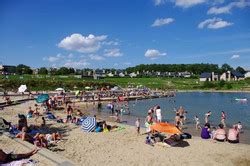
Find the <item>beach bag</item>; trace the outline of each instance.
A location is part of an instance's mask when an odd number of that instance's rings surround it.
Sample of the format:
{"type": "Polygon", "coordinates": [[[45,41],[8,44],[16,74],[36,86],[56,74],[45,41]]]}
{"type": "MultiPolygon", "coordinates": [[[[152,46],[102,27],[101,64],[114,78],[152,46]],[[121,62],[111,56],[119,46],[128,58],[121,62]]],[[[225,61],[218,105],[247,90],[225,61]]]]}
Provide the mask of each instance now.
{"type": "Polygon", "coordinates": [[[27,118],[32,118],[32,114],[27,114],[27,118]]]}
{"type": "Polygon", "coordinates": [[[0,130],[8,130],[10,127],[7,121],[1,117],[0,118],[0,130]]]}
{"type": "Polygon", "coordinates": [[[191,139],[192,137],[192,135],[188,133],[184,133],[182,134],[181,135],[181,139],[191,139]]]}

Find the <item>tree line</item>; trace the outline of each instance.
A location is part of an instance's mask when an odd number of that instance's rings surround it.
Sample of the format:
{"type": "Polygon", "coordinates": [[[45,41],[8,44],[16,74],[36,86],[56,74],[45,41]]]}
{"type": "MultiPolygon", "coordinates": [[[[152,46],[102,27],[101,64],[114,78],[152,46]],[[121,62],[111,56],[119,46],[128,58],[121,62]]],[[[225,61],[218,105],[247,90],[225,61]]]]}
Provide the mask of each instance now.
{"type": "Polygon", "coordinates": [[[202,64],[141,64],[134,67],[130,67],[126,69],[128,73],[129,72],[135,72],[137,71],[141,72],[150,71],[169,72],[184,72],[186,71],[195,74],[200,74],[204,72],[213,72],[221,74],[221,73],[234,70],[238,71],[243,74],[246,72],[245,69],[239,66],[235,69],[228,64],[223,64],[220,68],[218,64],[206,64],[200,63],[202,64]]]}
{"type": "MultiPolygon", "coordinates": [[[[245,69],[239,66],[235,69],[228,64],[223,64],[220,68],[218,64],[206,64],[200,63],[202,64],[141,64],[134,67],[130,67],[123,70],[129,72],[127,73],[138,72],[136,71],[143,72],[150,71],[150,72],[154,71],[163,72],[184,72],[186,71],[198,75],[196,74],[200,74],[203,72],[213,72],[221,74],[222,73],[226,71],[230,71],[235,70],[243,74],[246,72],[245,69]]],[[[82,74],[88,72],[86,71],[90,71],[94,70],[89,68],[81,69],[77,69],[64,67],[58,68],[48,68],[42,67],[38,69],[38,74],[45,75],[49,74],[54,75],[63,75],[78,74],[82,74]]],[[[33,70],[28,66],[26,65],[20,64],[16,66],[4,66],[4,70],[3,71],[7,73],[26,74],[32,74],[33,70]]],[[[113,72],[117,69],[104,69],[106,72],[113,72]]],[[[103,70],[103,69],[99,69],[99,70],[103,70]]]]}

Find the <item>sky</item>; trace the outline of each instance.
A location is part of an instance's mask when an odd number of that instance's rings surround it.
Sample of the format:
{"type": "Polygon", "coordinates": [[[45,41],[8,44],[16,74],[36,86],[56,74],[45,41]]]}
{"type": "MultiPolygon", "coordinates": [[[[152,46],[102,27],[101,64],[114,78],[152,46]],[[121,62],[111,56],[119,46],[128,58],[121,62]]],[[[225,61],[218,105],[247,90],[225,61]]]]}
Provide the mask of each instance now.
{"type": "Polygon", "coordinates": [[[241,66],[249,70],[250,66],[250,0],[240,0],[236,1],[224,0],[0,0],[0,64],[7,65],[12,65],[25,64],[34,68],[41,67],[54,67],[95,68],[117,68],[121,69],[141,64],[174,64],[207,63],[222,64],[227,63],[234,67],[241,66]]]}

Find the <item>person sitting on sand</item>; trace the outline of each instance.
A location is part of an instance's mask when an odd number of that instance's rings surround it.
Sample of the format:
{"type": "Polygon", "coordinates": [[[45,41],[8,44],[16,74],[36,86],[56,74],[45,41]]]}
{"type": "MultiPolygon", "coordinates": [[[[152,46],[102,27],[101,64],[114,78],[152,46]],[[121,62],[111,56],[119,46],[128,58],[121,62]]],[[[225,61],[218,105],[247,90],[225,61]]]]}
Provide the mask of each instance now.
{"type": "Polygon", "coordinates": [[[103,121],[103,125],[102,129],[103,127],[103,132],[108,132],[113,130],[114,129],[118,128],[118,126],[116,125],[110,126],[112,125],[107,125],[106,121],[103,121]]]}
{"type": "Polygon", "coordinates": [[[203,139],[207,139],[211,138],[210,135],[210,124],[208,123],[206,123],[202,129],[201,132],[201,138],[203,139]]]}
{"type": "Polygon", "coordinates": [[[62,135],[58,132],[57,133],[47,134],[45,136],[46,140],[50,143],[52,143],[58,141],[62,139],[62,135]]]}
{"type": "Polygon", "coordinates": [[[40,109],[36,103],[35,106],[35,111],[33,113],[37,120],[39,118],[40,112],[39,114],[39,109],[40,109]]]}
{"type": "Polygon", "coordinates": [[[219,141],[219,142],[223,142],[226,141],[226,132],[224,128],[224,125],[222,124],[217,125],[220,127],[215,131],[215,132],[213,136],[213,139],[219,141]]]}
{"type": "Polygon", "coordinates": [[[18,121],[18,125],[17,126],[18,130],[20,130],[20,132],[23,128],[24,127],[28,128],[27,121],[26,117],[24,115],[20,114],[18,114],[18,119],[19,117],[18,121]]]}
{"type": "Polygon", "coordinates": [[[237,125],[233,125],[233,127],[229,129],[228,135],[228,139],[227,137],[229,143],[239,143],[239,133],[237,125]]]}
{"type": "Polygon", "coordinates": [[[67,114],[67,122],[70,122],[72,120],[72,116],[73,110],[71,106],[72,105],[68,105],[66,112],[67,114]]]}
{"type": "Polygon", "coordinates": [[[82,117],[83,115],[83,114],[78,108],[76,112],[77,116],[78,116],[82,117]]]}
{"type": "Polygon", "coordinates": [[[36,148],[30,152],[26,153],[18,154],[9,153],[5,153],[1,148],[0,151],[0,165],[3,164],[9,163],[13,161],[19,160],[26,159],[32,156],[37,153],[39,149],[36,148]]]}
{"type": "Polygon", "coordinates": [[[9,96],[7,96],[7,95],[3,97],[6,103],[6,105],[8,105],[12,103],[12,102],[9,96]]]}
{"type": "Polygon", "coordinates": [[[27,141],[28,142],[33,143],[33,139],[32,136],[27,133],[27,127],[23,127],[21,132],[16,135],[16,138],[19,138],[23,140],[23,141],[27,141]]]}
{"type": "Polygon", "coordinates": [[[38,147],[42,147],[47,148],[48,144],[48,142],[44,134],[41,134],[37,133],[34,137],[34,145],[38,147]]]}

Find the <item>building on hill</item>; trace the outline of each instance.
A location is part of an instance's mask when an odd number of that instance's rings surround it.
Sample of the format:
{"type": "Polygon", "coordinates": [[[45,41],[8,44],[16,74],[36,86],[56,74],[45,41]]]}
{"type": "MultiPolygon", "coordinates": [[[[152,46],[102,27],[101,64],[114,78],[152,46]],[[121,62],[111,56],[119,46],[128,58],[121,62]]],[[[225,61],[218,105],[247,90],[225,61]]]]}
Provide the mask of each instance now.
{"type": "Polygon", "coordinates": [[[211,72],[203,72],[205,73],[201,73],[200,77],[200,81],[204,82],[205,81],[218,81],[219,79],[219,75],[217,73],[211,72]]]}
{"type": "Polygon", "coordinates": [[[220,80],[229,81],[233,81],[244,80],[245,78],[245,76],[241,73],[237,71],[228,71],[224,73],[220,76],[220,80]]]}
{"type": "Polygon", "coordinates": [[[250,78],[250,71],[246,71],[245,75],[244,73],[245,78],[250,78]]]}

